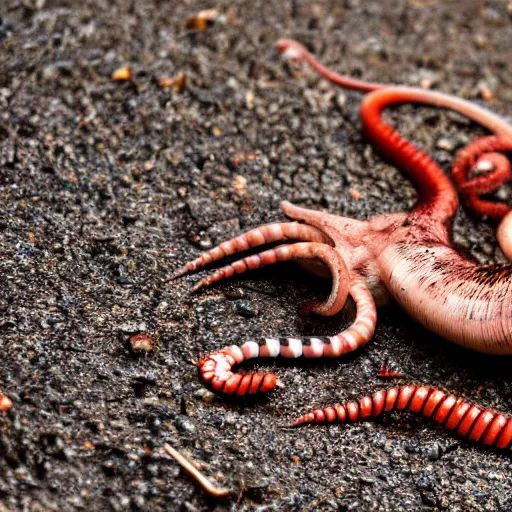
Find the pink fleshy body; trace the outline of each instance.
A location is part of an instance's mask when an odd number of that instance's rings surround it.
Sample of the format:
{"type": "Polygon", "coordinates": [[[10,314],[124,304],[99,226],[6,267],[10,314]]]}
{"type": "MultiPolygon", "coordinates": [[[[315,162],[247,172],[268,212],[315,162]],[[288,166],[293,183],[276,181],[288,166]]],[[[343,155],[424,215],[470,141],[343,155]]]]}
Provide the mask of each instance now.
{"type": "Polygon", "coordinates": [[[277,44],[279,50],[294,59],[308,63],[322,75],[337,85],[368,92],[361,107],[361,115],[366,135],[374,147],[389,161],[405,172],[414,181],[420,199],[412,211],[378,216],[362,221],[282,203],[282,213],[295,221],[264,226],[254,229],[202,254],[177,272],[174,277],[199,269],[226,256],[269,243],[286,242],[266,251],[243,258],[220,269],[197,284],[194,290],[240,273],[280,261],[319,262],[330,271],[333,283],[331,293],[325,302],[310,305],[309,310],[322,315],[334,315],[342,309],[349,294],[355,302],[357,310],[354,323],[336,336],[249,340],[241,346],[226,347],[206,357],[198,364],[203,380],[219,393],[242,395],[268,391],[276,385],[276,375],[256,373],[236,374],[231,366],[256,357],[337,357],[355,350],[369,341],[375,330],[377,317],[376,305],[391,297],[412,317],[422,325],[446,339],[472,350],[492,354],[512,354],[512,265],[480,265],[465,258],[452,247],[451,224],[459,202],[458,190],[432,159],[405,140],[381,119],[381,111],[389,105],[409,102],[425,104],[454,110],[481,124],[492,132],[492,136],[479,139],[460,152],[453,171],[455,182],[466,205],[475,212],[503,219],[497,234],[500,244],[507,256],[512,256],[511,214],[508,205],[481,200],[479,195],[493,191],[511,176],[509,161],[497,152],[512,150],[512,126],[495,114],[471,102],[441,93],[414,88],[371,84],[341,76],[324,67],[298,42],[281,39],[277,44]],[[473,166],[489,174],[475,178],[470,177],[473,166]]]}

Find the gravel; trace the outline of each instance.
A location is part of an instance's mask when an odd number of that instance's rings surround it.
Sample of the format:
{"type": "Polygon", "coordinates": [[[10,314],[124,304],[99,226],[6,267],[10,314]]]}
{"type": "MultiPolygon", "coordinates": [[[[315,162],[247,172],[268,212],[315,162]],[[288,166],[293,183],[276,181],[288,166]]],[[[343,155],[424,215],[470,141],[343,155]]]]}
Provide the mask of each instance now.
{"type": "MultiPolygon", "coordinates": [[[[4,0],[0,3],[0,346],[0,387],[15,403],[10,411],[0,414],[0,511],[149,510],[206,511],[391,510],[510,511],[512,506],[510,455],[477,447],[415,416],[394,414],[377,422],[287,430],[279,427],[310,408],[365,394],[388,385],[376,376],[383,362],[413,381],[440,387],[512,414],[511,359],[471,354],[424,331],[395,306],[382,308],[374,340],[363,350],[335,362],[261,362],[277,372],[284,386],[263,400],[227,401],[203,390],[193,362],[219,347],[263,335],[331,334],[348,323],[349,313],[330,320],[301,318],[296,306],[326,294],[329,286],[291,264],[265,269],[190,295],[195,276],[169,282],[168,275],[201,251],[254,226],[284,219],[278,208],[282,199],[360,219],[411,208],[416,194],[404,175],[382,161],[361,136],[358,92],[338,91],[306,69],[296,69],[280,60],[273,46],[278,37],[297,37],[328,64],[351,75],[382,82],[424,85],[484,103],[506,116],[512,101],[511,67],[512,13],[506,1],[361,1],[215,2],[4,0]],[[233,491],[230,499],[216,504],[163,451],[166,442],[200,464],[201,472],[233,491]],[[213,7],[221,14],[202,31],[186,28],[186,21],[202,9],[213,7]],[[152,350],[136,354],[129,341],[139,334],[150,337],[152,350]],[[160,79],[186,75],[184,88],[160,86],[160,79]],[[131,80],[114,82],[111,74],[125,66],[131,67],[131,80]]],[[[449,170],[455,151],[484,131],[459,116],[426,108],[404,106],[385,114],[398,128],[449,170]]],[[[504,261],[493,237],[495,226],[459,212],[455,225],[454,241],[480,262],[504,261]]]]}

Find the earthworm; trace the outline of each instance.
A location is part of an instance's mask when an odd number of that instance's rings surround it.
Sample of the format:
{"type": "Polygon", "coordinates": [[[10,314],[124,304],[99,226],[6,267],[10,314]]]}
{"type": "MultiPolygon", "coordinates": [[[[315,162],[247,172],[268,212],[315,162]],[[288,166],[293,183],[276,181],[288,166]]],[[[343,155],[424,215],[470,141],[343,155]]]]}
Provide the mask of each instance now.
{"type": "Polygon", "coordinates": [[[507,417],[491,409],[484,408],[479,405],[474,405],[461,398],[432,387],[411,385],[407,385],[378,391],[370,396],[364,396],[358,400],[317,409],[294,420],[292,426],[296,427],[311,424],[356,422],[373,418],[394,410],[400,411],[405,410],[420,414],[435,421],[447,429],[456,432],[463,437],[487,446],[491,446],[501,449],[508,448],[512,440],[512,418],[507,417]]]}

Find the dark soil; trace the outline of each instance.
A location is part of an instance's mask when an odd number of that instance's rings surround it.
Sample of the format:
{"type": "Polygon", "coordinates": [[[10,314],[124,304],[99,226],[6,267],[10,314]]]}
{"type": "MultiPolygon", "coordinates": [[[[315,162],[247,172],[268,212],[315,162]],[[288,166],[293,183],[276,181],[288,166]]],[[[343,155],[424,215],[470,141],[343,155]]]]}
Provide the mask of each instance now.
{"type": "MultiPolygon", "coordinates": [[[[362,219],[378,213],[406,210],[414,204],[415,193],[405,176],[379,158],[362,136],[358,110],[362,95],[335,89],[307,69],[295,70],[277,56],[273,43],[282,36],[298,38],[335,69],[371,80],[414,85],[429,79],[433,88],[481,102],[505,116],[512,106],[512,7],[505,1],[282,1],[165,2],[154,0],[0,0],[0,350],[0,387],[15,403],[10,411],[0,414],[0,510],[46,511],[99,510],[360,510],[512,510],[511,456],[471,444],[416,416],[394,414],[377,423],[284,430],[278,427],[309,408],[351,398],[388,385],[376,376],[383,361],[407,375],[407,381],[438,386],[512,414],[511,359],[473,354],[447,343],[419,327],[395,306],[382,309],[375,338],[364,350],[330,363],[270,363],[285,384],[265,400],[233,402],[214,397],[199,383],[194,361],[212,350],[262,335],[329,334],[349,323],[349,316],[305,322],[296,306],[326,294],[329,286],[291,264],[260,271],[191,296],[188,291],[197,276],[170,282],[168,276],[182,263],[222,240],[261,224],[284,219],[278,208],[281,199],[362,219]],[[231,499],[217,505],[162,451],[165,441],[202,465],[202,472],[233,491],[231,499]],[[202,32],[185,27],[186,19],[211,6],[226,15],[202,32]],[[140,332],[153,337],[154,350],[143,356],[131,352],[129,339],[140,332]],[[185,73],[186,85],[182,92],[159,86],[159,79],[185,73]],[[111,80],[113,71],[130,65],[134,77],[125,83],[111,80]],[[248,180],[244,190],[234,188],[238,176],[248,180]]],[[[398,128],[449,170],[456,151],[484,131],[456,114],[406,105],[388,114],[398,128]]],[[[454,239],[480,261],[503,261],[494,239],[494,226],[459,212],[454,239]]]]}

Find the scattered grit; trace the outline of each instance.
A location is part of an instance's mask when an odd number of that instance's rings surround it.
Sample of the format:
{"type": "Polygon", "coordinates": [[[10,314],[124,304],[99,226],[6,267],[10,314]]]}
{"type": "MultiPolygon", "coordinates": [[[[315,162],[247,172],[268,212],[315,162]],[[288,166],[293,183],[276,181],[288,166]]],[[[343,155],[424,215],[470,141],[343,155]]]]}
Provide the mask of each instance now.
{"type": "MultiPolygon", "coordinates": [[[[414,416],[394,414],[377,423],[284,430],[278,427],[312,407],[347,399],[388,385],[376,376],[383,361],[415,382],[442,387],[512,414],[511,360],[468,353],[419,328],[395,307],[381,310],[376,338],[362,351],[329,364],[297,361],[272,364],[285,385],[263,401],[228,402],[210,395],[199,383],[193,362],[213,349],[260,335],[330,334],[347,324],[349,315],[305,322],[296,306],[326,293],[329,287],[291,264],[263,270],[192,296],[187,292],[196,277],[169,282],[166,276],[200,251],[253,226],[283,219],[278,206],[281,199],[358,218],[410,208],[416,196],[406,178],[379,158],[361,136],[358,112],[361,95],[335,89],[307,70],[295,70],[279,59],[272,45],[278,37],[297,37],[331,66],[365,79],[427,86],[486,103],[493,111],[512,113],[511,13],[506,1],[300,1],[139,2],[131,0],[1,0],[0,11],[0,387],[15,403],[9,412],[0,413],[0,511],[141,510],[218,511],[273,510],[512,510],[512,488],[510,456],[473,446],[414,416]],[[201,472],[233,494],[218,505],[163,451],[165,442],[201,465],[201,472]],[[196,18],[205,7],[218,10],[196,18]]],[[[403,106],[388,114],[399,129],[449,170],[455,151],[483,132],[459,116],[430,109],[403,106]]],[[[494,240],[493,226],[459,213],[455,240],[481,262],[503,261],[494,240]]]]}

